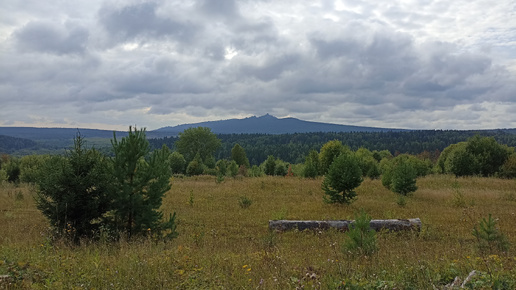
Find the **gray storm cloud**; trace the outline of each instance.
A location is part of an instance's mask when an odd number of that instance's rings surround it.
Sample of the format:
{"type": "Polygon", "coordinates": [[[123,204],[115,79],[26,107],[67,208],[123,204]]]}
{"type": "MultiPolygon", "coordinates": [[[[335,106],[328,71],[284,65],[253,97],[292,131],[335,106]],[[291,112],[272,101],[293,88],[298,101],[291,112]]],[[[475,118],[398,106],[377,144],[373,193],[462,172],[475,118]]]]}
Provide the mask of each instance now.
{"type": "Polygon", "coordinates": [[[516,127],[512,118],[491,118],[513,112],[516,105],[516,55],[502,52],[516,51],[514,21],[509,15],[516,8],[508,1],[501,1],[495,8],[460,0],[446,6],[436,1],[377,3],[373,1],[317,1],[308,3],[292,1],[129,1],[125,2],[95,1],[63,6],[55,5],[55,11],[44,8],[56,3],[35,3],[31,9],[23,7],[13,0],[9,0],[6,5],[15,16],[0,20],[2,60],[0,64],[0,99],[5,106],[0,125],[58,125],[70,125],[121,127],[136,123],[152,128],[211,119],[223,119],[267,113],[310,120],[358,125],[416,128],[471,128],[516,127]],[[473,19],[480,11],[486,15],[481,19],[473,19]]]}

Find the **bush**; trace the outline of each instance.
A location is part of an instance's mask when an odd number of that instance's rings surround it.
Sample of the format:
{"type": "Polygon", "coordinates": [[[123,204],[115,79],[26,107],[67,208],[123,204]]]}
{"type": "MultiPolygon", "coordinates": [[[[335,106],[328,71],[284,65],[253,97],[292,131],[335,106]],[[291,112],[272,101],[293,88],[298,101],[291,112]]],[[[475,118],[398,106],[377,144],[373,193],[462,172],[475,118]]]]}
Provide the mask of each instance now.
{"type": "Polygon", "coordinates": [[[200,156],[198,153],[195,158],[189,163],[186,170],[186,174],[189,176],[191,176],[200,175],[204,173],[204,169],[205,167],[201,160],[200,156]]]}
{"type": "MultiPolygon", "coordinates": [[[[355,153],[356,156],[359,161],[360,166],[364,177],[368,177],[372,179],[377,179],[380,175],[380,171],[378,167],[378,162],[375,158],[373,153],[369,150],[365,148],[359,148],[355,153]]],[[[377,154],[379,157],[378,153],[377,154]]]]}
{"type": "Polygon", "coordinates": [[[37,178],[38,171],[42,164],[50,157],[46,155],[28,155],[21,158],[20,163],[20,181],[28,183],[35,183],[37,178]]]}
{"type": "Polygon", "coordinates": [[[490,176],[494,175],[500,172],[501,167],[505,164],[510,155],[514,153],[514,148],[510,148],[505,145],[498,144],[493,137],[481,137],[477,135],[467,141],[451,145],[444,149],[438,161],[438,171],[455,174],[457,176],[475,175],[490,176]]]}
{"type": "Polygon", "coordinates": [[[249,171],[248,170],[248,175],[251,177],[259,177],[263,175],[261,168],[256,165],[253,165],[249,171]]]}
{"type": "Polygon", "coordinates": [[[233,159],[229,164],[228,168],[227,173],[229,176],[234,177],[238,174],[238,169],[239,169],[237,164],[233,159]]]}
{"type": "Polygon", "coordinates": [[[239,199],[239,204],[241,208],[246,209],[250,207],[252,203],[252,200],[245,196],[241,196],[239,199]]]}
{"type": "Polygon", "coordinates": [[[284,162],[283,161],[278,159],[278,160],[275,161],[275,166],[274,175],[279,176],[286,176],[288,172],[288,168],[289,164],[284,162]]]}
{"type": "Polygon", "coordinates": [[[5,170],[7,177],[7,181],[11,183],[18,183],[20,180],[20,175],[21,171],[20,166],[20,160],[16,158],[10,158],[8,162],[7,163],[2,165],[3,170],[5,170]]]}
{"type": "Polygon", "coordinates": [[[457,146],[448,156],[445,162],[445,168],[446,172],[453,173],[456,177],[465,176],[470,176],[479,173],[479,163],[475,156],[466,150],[466,146],[457,146]]]}
{"type": "Polygon", "coordinates": [[[216,175],[225,176],[226,176],[227,172],[227,161],[223,159],[219,160],[218,160],[216,164],[216,168],[218,172],[218,174],[216,175]]]}
{"type": "Polygon", "coordinates": [[[338,157],[335,160],[330,167],[326,175],[322,184],[322,188],[325,193],[324,200],[329,203],[341,203],[350,204],[355,199],[356,195],[354,189],[360,185],[363,180],[362,177],[362,173],[357,160],[351,153],[347,154],[342,154],[338,157]]]}
{"type": "Polygon", "coordinates": [[[516,178],[516,154],[512,154],[506,161],[503,165],[500,170],[500,177],[507,178],[516,178]]]}
{"type": "Polygon", "coordinates": [[[169,160],[172,173],[173,174],[181,174],[185,173],[186,161],[183,155],[176,151],[175,151],[170,155],[169,160]]]}

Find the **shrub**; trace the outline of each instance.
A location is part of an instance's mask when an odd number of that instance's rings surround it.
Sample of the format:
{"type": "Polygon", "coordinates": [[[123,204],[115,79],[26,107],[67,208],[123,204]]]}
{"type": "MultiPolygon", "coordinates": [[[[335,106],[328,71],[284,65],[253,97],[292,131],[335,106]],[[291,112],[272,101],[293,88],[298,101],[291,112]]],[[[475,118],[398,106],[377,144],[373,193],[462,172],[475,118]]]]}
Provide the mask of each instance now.
{"type": "Polygon", "coordinates": [[[7,176],[7,180],[11,183],[18,183],[20,180],[20,175],[21,171],[20,166],[20,160],[16,158],[10,158],[8,162],[7,163],[2,165],[2,169],[5,170],[7,176]]]}
{"type": "Polygon", "coordinates": [[[172,173],[173,174],[182,174],[185,172],[186,162],[186,161],[183,155],[176,151],[175,151],[170,155],[169,160],[172,173]]]}
{"type": "Polygon", "coordinates": [[[229,164],[228,168],[227,173],[229,176],[234,177],[238,174],[238,169],[239,169],[237,164],[233,159],[229,164]]]}
{"type": "Polygon", "coordinates": [[[20,158],[20,181],[28,183],[35,183],[37,178],[38,170],[49,156],[43,155],[28,155],[20,158]]]}
{"type": "Polygon", "coordinates": [[[324,200],[329,203],[341,203],[350,204],[355,199],[356,195],[354,189],[360,185],[363,180],[362,177],[362,173],[355,157],[351,154],[342,154],[333,162],[328,171],[322,184],[322,188],[325,193],[324,200]]]}
{"type": "Polygon", "coordinates": [[[446,172],[453,173],[456,177],[473,175],[479,172],[479,163],[475,156],[466,150],[466,146],[457,146],[448,156],[445,162],[445,166],[446,172]]]}
{"type": "Polygon", "coordinates": [[[249,171],[248,170],[248,175],[251,177],[259,177],[263,175],[261,168],[256,165],[253,165],[249,171]]]}
{"type": "Polygon", "coordinates": [[[506,178],[516,178],[516,154],[512,154],[506,161],[502,166],[500,172],[500,176],[506,178]]]}
{"type": "Polygon", "coordinates": [[[202,162],[199,154],[197,154],[193,160],[189,163],[186,170],[186,174],[189,176],[191,176],[200,175],[204,173],[204,165],[202,162]]]}
{"type": "Polygon", "coordinates": [[[216,164],[216,168],[218,172],[218,175],[225,176],[226,176],[227,172],[227,161],[223,159],[219,160],[218,160],[216,164]]]}
{"type": "Polygon", "coordinates": [[[288,172],[288,168],[289,164],[284,162],[283,161],[278,159],[278,160],[275,161],[275,166],[274,175],[279,176],[286,176],[288,172]]]}
{"type": "Polygon", "coordinates": [[[238,202],[239,202],[240,207],[245,209],[250,207],[252,203],[252,200],[245,196],[242,196],[240,197],[238,202]]]}
{"type": "Polygon", "coordinates": [[[247,167],[244,165],[240,165],[238,169],[238,175],[246,177],[248,174],[248,167],[247,167]]]}

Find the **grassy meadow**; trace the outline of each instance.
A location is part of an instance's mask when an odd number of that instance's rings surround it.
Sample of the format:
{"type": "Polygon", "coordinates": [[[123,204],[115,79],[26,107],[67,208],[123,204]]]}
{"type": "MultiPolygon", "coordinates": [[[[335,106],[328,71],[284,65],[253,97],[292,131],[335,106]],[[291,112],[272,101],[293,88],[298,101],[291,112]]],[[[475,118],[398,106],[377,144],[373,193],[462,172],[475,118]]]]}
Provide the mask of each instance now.
{"type": "Polygon", "coordinates": [[[463,279],[473,270],[481,271],[472,287],[481,288],[498,286],[510,289],[516,285],[516,181],[481,177],[460,178],[444,175],[435,175],[417,179],[418,190],[403,203],[396,195],[383,187],[380,180],[365,180],[357,190],[358,198],[352,205],[332,205],[323,203],[321,185],[322,179],[311,180],[291,177],[229,178],[218,184],[215,177],[205,176],[172,179],[172,188],[164,198],[162,210],[166,213],[177,211],[179,237],[167,243],[154,241],[151,237],[129,242],[117,241],[84,242],[79,246],[70,245],[63,241],[50,239],[51,233],[42,214],[35,208],[32,188],[28,185],[13,186],[5,183],[0,186],[0,275],[10,275],[0,281],[0,289],[21,288],[48,289],[209,289],[219,288],[236,289],[288,289],[303,288],[329,289],[342,288],[423,289],[442,288],[457,276],[463,279]],[[352,219],[363,208],[373,219],[420,218],[423,224],[421,232],[388,233],[383,231],[377,235],[379,250],[371,256],[356,256],[341,249],[347,235],[334,230],[275,233],[268,230],[268,221],[272,219],[352,219]],[[471,230],[490,213],[497,219],[499,228],[507,237],[512,246],[508,252],[480,252],[471,230]]]}

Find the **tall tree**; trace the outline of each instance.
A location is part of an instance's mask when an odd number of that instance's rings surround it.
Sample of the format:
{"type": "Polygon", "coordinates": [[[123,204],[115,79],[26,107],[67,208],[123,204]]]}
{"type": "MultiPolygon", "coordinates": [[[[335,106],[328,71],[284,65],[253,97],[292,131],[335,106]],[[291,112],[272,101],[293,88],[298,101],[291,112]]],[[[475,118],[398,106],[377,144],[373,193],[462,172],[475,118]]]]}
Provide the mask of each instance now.
{"type": "Polygon", "coordinates": [[[493,175],[499,171],[501,166],[503,165],[512,152],[514,152],[514,149],[510,150],[507,146],[499,144],[496,141],[493,137],[481,137],[477,135],[468,140],[466,150],[474,156],[475,156],[479,163],[479,173],[484,176],[489,176],[493,175]]]}
{"type": "Polygon", "coordinates": [[[267,175],[274,175],[275,173],[276,164],[276,160],[274,156],[271,155],[270,154],[264,164],[264,173],[267,175]]]}
{"type": "Polygon", "coordinates": [[[326,174],[331,165],[336,158],[340,155],[345,152],[350,152],[349,148],[344,146],[341,141],[335,140],[325,143],[321,148],[319,156],[321,168],[321,174],[326,174]]]}
{"type": "Polygon", "coordinates": [[[231,159],[235,161],[236,162],[238,166],[242,166],[242,165],[249,169],[250,166],[249,161],[246,155],[244,148],[237,143],[238,144],[235,144],[231,151],[231,159]]]}
{"type": "Polygon", "coordinates": [[[319,158],[318,154],[316,150],[311,150],[306,158],[305,163],[304,170],[303,175],[304,173],[304,177],[311,178],[315,178],[319,175],[320,169],[320,165],[319,158]]]}
{"type": "Polygon", "coordinates": [[[195,128],[189,128],[180,133],[179,134],[179,138],[175,144],[177,151],[185,157],[187,164],[191,162],[195,157],[198,153],[203,163],[205,163],[211,155],[211,158],[216,151],[216,150],[220,148],[221,142],[214,133],[212,133],[210,128],[204,127],[197,127],[195,128]]]}
{"type": "Polygon", "coordinates": [[[173,217],[167,222],[163,222],[163,213],[159,210],[164,195],[170,188],[169,180],[171,176],[171,170],[169,162],[170,151],[164,144],[162,149],[155,150],[149,155],[149,144],[146,138],[145,129],[133,130],[130,126],[128,136],[118,141],[115,132],[112,142],[114,152],[113,165],[113,171],[116,182],[116,193],[114,198],[115,214],[115,222],[118,229],[126,232],[128,237],[146,232],[149,228],[153,232],[171,230],[169,234],[174,235],[173,217]]]}

